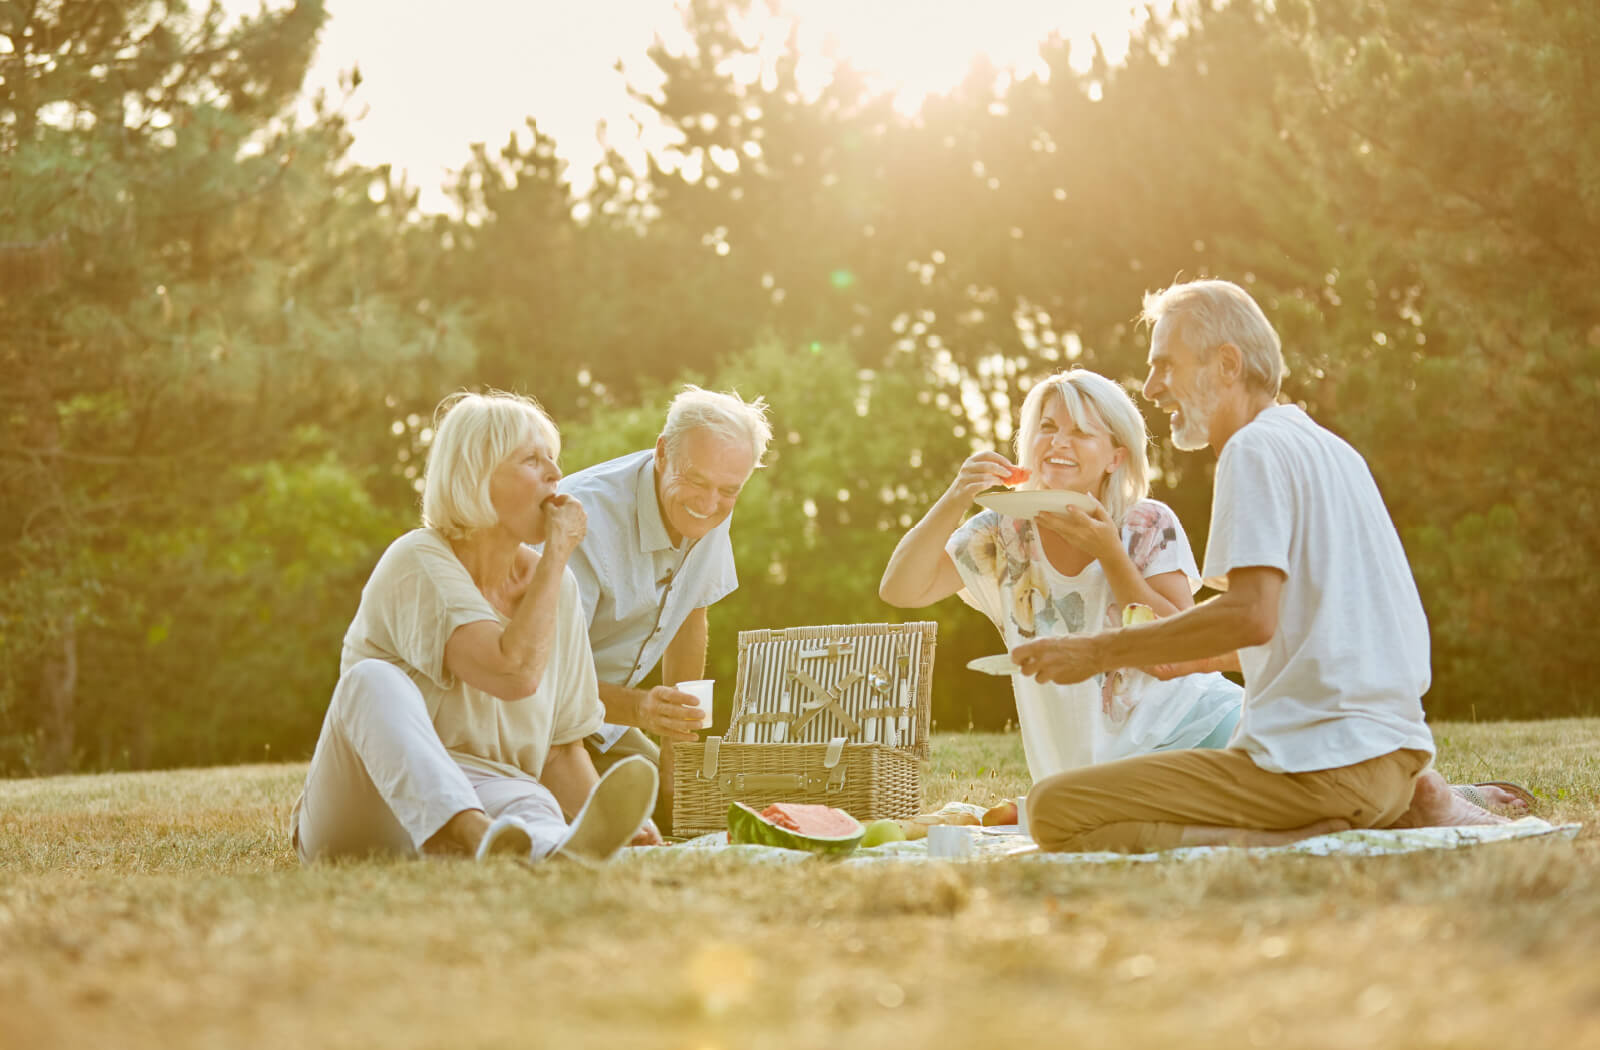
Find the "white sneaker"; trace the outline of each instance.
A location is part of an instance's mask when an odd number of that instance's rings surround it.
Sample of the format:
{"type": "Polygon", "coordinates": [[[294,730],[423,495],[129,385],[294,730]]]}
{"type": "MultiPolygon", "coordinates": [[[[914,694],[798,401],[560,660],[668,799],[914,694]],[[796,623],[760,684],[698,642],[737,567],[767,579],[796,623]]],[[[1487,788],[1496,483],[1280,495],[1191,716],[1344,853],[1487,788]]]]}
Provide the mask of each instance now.
{"type": "Polygon", "coordinates": [[[532,839],[524,825],[516,817],[505,815],[494,820],[481,839],[475,854],[476,862],[481,863],[491,856],[510,856],[526,861],[531,859],[532,839]]]}
{"type": "Polygon", "coordinates": [[[615,764],[601,777],[553,854],[590,867],[607,860],[634,837],[648,818],[654,806],[658,784],[657,767],[641,756],[631,756],[615,764]]]}

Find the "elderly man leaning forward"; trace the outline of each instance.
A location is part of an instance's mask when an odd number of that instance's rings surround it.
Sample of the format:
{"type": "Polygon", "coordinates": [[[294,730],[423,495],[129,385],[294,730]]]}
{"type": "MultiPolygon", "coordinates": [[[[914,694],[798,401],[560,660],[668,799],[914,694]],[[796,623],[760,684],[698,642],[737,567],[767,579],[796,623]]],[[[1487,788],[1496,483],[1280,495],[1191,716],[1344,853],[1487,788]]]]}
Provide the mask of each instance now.
{"type": "Polygon", "coordinates": [[[1126,667],[1163,667],[1165,673],[1209,667],[1236,651],[1246,684],[1241,721],[1226,749],[1155,753],[1059,774],[1036,783],[1027,801],[1031,830],[1044,850],[1140,852],[1195,845],[1271,845],[1344,829],[1496,823],[1502,819],[1460,798],[1430,766],[1435,749],[1420,701],[1430,682],[1428,627],[1408,562],[1369,468],[1357,451],[1293,406],[1275,403],[1284,369],[1279,339],[1254,299],[1233,283],[1210,280],[1179,284],[1145,298],[1143,317],[1152,327],[1145,396],[1172,415],[1173,443],[1181,450],[1218,449],[1212,519],[1202,576],[1221,595],[1171,618],[1099,634],[1034,641],[1011,652],[1022,673],[1043,681],[1074,682],[1126,667]]]}
{"type": "Polygon", "coordinates": [[[667,741],[693,741],[702,724],[692,696],[675,688],[677,683],[704,678],[708,636],[707,608],[738,587],[730,534],[731,516],[743,488],[760,463],[772,435],[763,398],[746,403],[736,394],[707,391],[689,385],[673,399],[655,446],[575,472],[561,480],[560,491],[580,499],[588,515],[587,534],[568,564],[578,580],[607,723],[586,741],[598,770],[631,755],[642,755],[662,767],[662,802],[657,819],[670,811],[671,751],[664,756],[645,730],[667,741]],[[646,689],[638,686],[660,664],[662,684],[646,689]]]}

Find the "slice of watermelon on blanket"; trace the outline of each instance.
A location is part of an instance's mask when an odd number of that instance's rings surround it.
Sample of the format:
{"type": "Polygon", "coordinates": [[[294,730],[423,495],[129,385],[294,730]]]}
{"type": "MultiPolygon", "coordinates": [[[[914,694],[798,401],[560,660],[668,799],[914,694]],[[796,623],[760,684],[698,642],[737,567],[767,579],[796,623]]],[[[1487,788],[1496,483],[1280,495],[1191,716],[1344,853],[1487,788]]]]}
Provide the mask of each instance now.
{"type": "Polygon", "coordinates": [[[801,850],[828,855],[841,855],[854,851],[864,833],[865,828],[845,811],[823,805],[796,803],[775,803],[760,812],[734,801],[728,811],[729,842],[735,844],[754,844],[801,850]]]}

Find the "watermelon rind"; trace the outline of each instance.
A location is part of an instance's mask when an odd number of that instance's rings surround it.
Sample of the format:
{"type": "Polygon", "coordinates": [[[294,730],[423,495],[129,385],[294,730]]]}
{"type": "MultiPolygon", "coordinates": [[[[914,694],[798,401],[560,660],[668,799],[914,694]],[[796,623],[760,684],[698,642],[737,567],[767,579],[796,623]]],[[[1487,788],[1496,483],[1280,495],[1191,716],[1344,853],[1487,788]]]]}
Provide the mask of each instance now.
{"type": "Polygon", "coordinates": [[[847,835],[835,837],[810,836],[774,825],[753,809],[736,801],[730,803],[727,822],[730,843],[762,845],[805,851],[827,856],[841,856],[852,852],[857,848],[865,832],[865,827],[856,820],[854,831],[847,835]]]}

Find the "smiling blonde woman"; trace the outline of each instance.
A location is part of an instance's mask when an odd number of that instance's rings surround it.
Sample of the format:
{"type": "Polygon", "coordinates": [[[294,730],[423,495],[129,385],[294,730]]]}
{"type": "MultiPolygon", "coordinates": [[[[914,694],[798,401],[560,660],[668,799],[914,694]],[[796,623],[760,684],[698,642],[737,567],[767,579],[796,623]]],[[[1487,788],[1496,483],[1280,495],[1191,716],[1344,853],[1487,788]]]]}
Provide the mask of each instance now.
{"type": "MultiPolygon", "coordinates": [[[[977,494],[1014,476],[1017,466],[997,452],[977,452],[962,464],[948,490],[896,546],[879,589],[884,600],[901,607],[925,606],[957,593],[996,624],[1006,650],[1037,638],[1089,633],[1120,623],[1124,607],[1138,603],[1165,617],[1191,607],[1200,574],[1185,534],[1170,507],[1149,498],[1144,420],[1123,388],[1094,372],[1078,369],[1045,378],[1024,399],[1015,449],[1029,490],[1076,492],[1091,498],[1093,507],[1021,518],[986,510],[961,523],[977,494]]],[[[1218,673],[1189,674],[1165,682],[1131,668],[1064,687],[1013,675],[1013,686],[1029,771],[1035,781],[1062,771],[1157,750],[1224,746],[1238,718],[1241,690],[1218,673]]]]}

